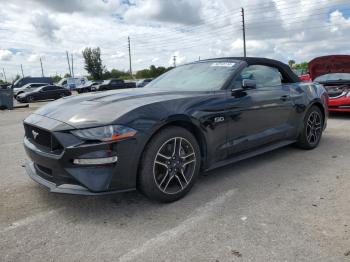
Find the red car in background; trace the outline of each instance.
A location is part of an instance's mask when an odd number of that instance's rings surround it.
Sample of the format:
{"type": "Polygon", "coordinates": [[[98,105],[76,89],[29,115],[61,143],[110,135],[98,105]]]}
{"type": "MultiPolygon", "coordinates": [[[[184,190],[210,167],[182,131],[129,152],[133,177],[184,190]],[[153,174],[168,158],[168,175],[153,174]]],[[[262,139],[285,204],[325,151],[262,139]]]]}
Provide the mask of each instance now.
{"type": "Polygon", "coordinates": [[[310,76],[308,72],[306,71],[308,70],[300,69],[293,69],[293,70],[297,75],[301,81],[306,82],[310,82],[312,81],[310,76]]]}
{"type": "Polygon", "coordinates": [[[329,100],[328,104],[330,112],[350,112],[350,55],[332,55],[328,56],[324,56],[316,58],[309,62],[309,73],[312,80],[321,84],[327,89],[329,96],[329,100]]]}

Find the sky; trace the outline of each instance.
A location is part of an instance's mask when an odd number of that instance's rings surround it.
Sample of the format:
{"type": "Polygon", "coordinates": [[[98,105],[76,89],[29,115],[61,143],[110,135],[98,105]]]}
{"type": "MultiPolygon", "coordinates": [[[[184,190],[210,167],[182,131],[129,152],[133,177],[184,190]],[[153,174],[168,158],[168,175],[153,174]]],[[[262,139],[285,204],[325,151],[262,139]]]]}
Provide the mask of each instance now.
{"type": "Polygon", "coordinates": [[[43,64],[45,76],[59,75],[63,76],[68,70],[66,51],[73,55],[75,76],[86,75],[82,53],[84,47],[100,47],[103,62],[107,69],[116,68],[122,70],[129,70],[128,35],[131,40],[132,69],[136,71],[153,65],[160,66],[169,66],[173,64],[173,55],[178,65],[200,59],[228,56],[243,56],[241,6],[245,9],[247,55],[272,58],[287,62],[292,59],[297,62],[308,61],[317,56],[332,54],[350,54],[350,4],[348,0],[244,0],[240,1],[224,0],[46,0],[0,0],[0,71],[4,68],[7,78],[12,79],[17,74],[21,74],[21,63],[25,75],[41,76],[40,57],[43,64]]]}

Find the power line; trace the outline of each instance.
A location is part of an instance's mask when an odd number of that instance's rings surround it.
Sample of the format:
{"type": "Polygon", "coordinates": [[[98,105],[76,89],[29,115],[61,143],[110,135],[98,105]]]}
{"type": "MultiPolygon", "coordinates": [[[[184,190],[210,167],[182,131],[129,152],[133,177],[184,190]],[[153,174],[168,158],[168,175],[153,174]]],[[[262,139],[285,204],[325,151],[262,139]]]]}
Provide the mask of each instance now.
{"type": "MultiPolygon", "coordinates": [[[[318,18],[319,16],[323,16],[329,14],[326,12],[322,12],[320,13],[316,13],[305,16],[293,16],[293,18],[292,19],[288,19],[288,17],[283,16],[284,19],[285,17],[288,21],[292,21],[291,20],[296,22],[301,21],[298,19],[308,17],[314,17],[318,18]]],[[[276,17],[270,17],[268,18],[264,18],[264,20],[263,21],[256,19],[250,20],[246,20],[251,23],[256,23],[254,22],[261,24],[270,23],[276,21],[276,17]]],[[[347,11],[350,10],[350,8],[345,8],[341,10],[343,11],[347,11]]]]}
{"type": "MultiPolygon", "coordinates": [[[[319,2],[313,3],[308,2],[308,3],[301,5],[300,4],[300,0],[294,0],[296,1],[290,0],[286,3],[291,4],[293,4],[293,6],[283,7],[277,9],[280,10],[285,10],[292,9],[296,9],[296,5],[298,5],[298,8],[310,8],[314,6],[319,6],[320,4],[319,2]]],[[[260,12],[265,9],[271,9],[271,7],[269,4],[267,7],[267,5],[260,7],[256,7],[256,4],[251,4],[253,5],[244,5],[244,8],[249,11],[247,12],[254,13],[250,11],[252,11],[256,10],[255,13],[258,12],[260,12]],[[255,8],[250,8],[248,7],[252,6],[255,8]]],[[[325,7],[332,5],[339,4],[347,4],[348,1],[346,0],[332,0],[332,2],[327,3],[326,2],[325,7]]],[[[287,2],[275,1],[274,2],[274,6],[276,7],[280,4],[284,4],[287,2]]]]}

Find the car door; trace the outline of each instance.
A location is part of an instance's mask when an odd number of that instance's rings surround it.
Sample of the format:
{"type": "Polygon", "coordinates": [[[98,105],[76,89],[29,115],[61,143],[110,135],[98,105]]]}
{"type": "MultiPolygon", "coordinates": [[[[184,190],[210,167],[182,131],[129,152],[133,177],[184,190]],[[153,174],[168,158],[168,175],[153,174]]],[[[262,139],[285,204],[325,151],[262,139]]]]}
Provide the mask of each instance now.
{"type": "Polygon", "coordinates": [[[229,108],[228,143],[229,153],[229,157],[243,151],[252,149],[288,138],[292,131],[293,127],[291,124],[292,115],[294,111],[294,106],[290,98],[290,85],[284,82],[282,75],[277,68],[264,65],[250,65],[242,70],[238,76],[233,81],[227,94],[228,98],[229,108]],[[243,87],[243,81],[248,82],[250,81],[256,85],[243,87]]]}
{"type": "Polygon", "coordinates": [[[32,91],[39,87],[44,86],[41,84],[32,84],[28,87],[28,91],[32,91]]]}
{"type": "Polygon", "coordinates": [[[43,95],[42,99],[55,99],[56,97],[56,90],[55,86],[45,86],[43,89],[42,97],[43,95]]]}
{"type": "Polygon", "coordinates": [[[115,80],[116,82],[115,87],[116,89],[120,89],[124,87],[123,84],[124,82],[121,80],[115,80]]]}

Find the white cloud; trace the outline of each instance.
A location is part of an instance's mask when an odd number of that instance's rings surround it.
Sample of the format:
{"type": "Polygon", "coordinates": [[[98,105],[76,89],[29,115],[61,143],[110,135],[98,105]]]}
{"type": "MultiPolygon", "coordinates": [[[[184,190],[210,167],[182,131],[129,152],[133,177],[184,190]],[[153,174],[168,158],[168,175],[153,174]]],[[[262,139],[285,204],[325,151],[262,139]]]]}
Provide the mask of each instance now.
{"type": "Polygon", "coordinates": [[[28,57],[27,61],[30,62],[34,62],[39,61],[39,57],[40,58],[38,54],[32,54],[28,57]]]}
{"type": "Polygon", "coordinates": [[[12,59],[13,55],[11,51],[7,50],[0,49],[0,61],[8,61],[12,59]]]}
{"type": "Polygon", "coordinates": [[[132,7],[126,12],[125,16],[128,21],[143,21],[147,19],[160,22],[167,22],[183,24],[196,24],[201,22],[200,14],[199,12],[201,8],[201,1],[197,0],[185,1],[187,0],[148,0],[146,1],[139,1],[139,5],[132,7]]]}
{"type": "Polygon", "coordinates": [[[342,13],[338,10],[335,11],[330,14],[329,24],[330,22],[332,32],[335,32],[346,29],[350,29],[350,18],[345,18],[342,13]]]}
{"type": "Polygon", "coordinates": [[[122,58],[124,58],[126,54],[124,53],[126,52],[117,51],[115,55],[114,53],[111,57],[115,59],[122,58]]]}
{"type": "Polygon", "coordinates": [[[56,38],[55,31],[60,30],[59,26],[55,20],[53,16],[51,16],[46,13],[33,13],[33,17],[31,21],[32,24],[36,31],[39,36],[52,41],[57,40],[56,38]]]}

